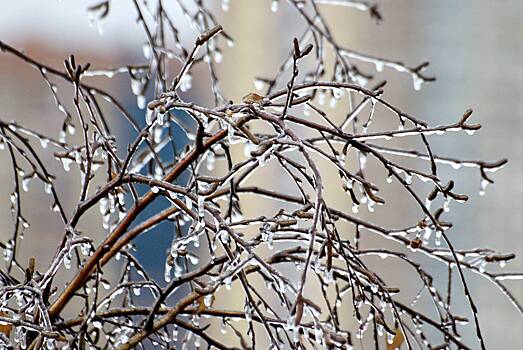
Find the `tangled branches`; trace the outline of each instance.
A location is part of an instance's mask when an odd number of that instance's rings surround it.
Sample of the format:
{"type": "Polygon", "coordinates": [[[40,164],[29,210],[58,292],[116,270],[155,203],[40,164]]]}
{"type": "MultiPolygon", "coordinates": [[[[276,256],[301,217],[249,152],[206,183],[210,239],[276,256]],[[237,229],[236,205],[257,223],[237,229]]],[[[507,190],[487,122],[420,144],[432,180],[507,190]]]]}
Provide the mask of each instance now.
{"type": "MultiPolygon", "coordinates": [[[[449,237],[452,224],[443,220],[453,202],[466,202],[468,197],[455,191],[454,182],[440,176],[439,166],[470,167],[479,170],[481,192],[493,181],[490,175],[507,163],[466,160],[434,154],[428,136],[455,132],[472,134],[482,126],[472,123],[470,109],[450,124],[433,126],[401,110],[383,96],[385,84],[359,66],[372,63],[378,72],[388,67],[411,76],[415,89],[435,79],[424,74],[428,62],[412,67],[396,61],[363,54],[338,45],[319,9],[323,6],[346,6],[367,12],[376,22],[383,19],[378,7],[365,1],[289,0],[287,4],[306,25],[272,78],[255,78],[256,92],[249,93],[240,101],[229,101],[222,92],[217,65],[221,60],[223,43],[233,45],[233,39],[217,21],[212,11],[199,0],[168,2],[131,0],[146,37],[146,64],[96,70],[70,56],[61,70],[49,66],[0,41],[3,55],[12,55],[38,70],[50,89],[58,108],[65,116],[57,138],[14,122],[0,121],[0,147],[9,154],[15,184],[11,197],[14,224],[11,237],[1,244],[6,268],[1,270],[0,342],[2,347],[131,349],[137,346],[207,348],[313,348],[346,349],[369,343],[377,348],[473,348],[460,337],[461,328],[469,319],[455,311],[452,295],[466,296],[480,347],[485,348],[477,311],[464,271],[472,271],[493,283],[521,313],[523,307],[504,285],[505,280],[522,278],[523,274],[490,272],[488,265],[512,260],[515,256],[487,249],[455,250],[449,237]],[[33,180],[41,182],[63,224],[63,236],[48,267],[38,270],[34,258],[27,264],[17,258],[25,242],[22,235],[30,226],[24,216],[22,194],[33,180]],[[172,245],[165,254],[164,281],[156,280],[132,253],[136,236],[172,235],[172,245]],[[146,110],[142,122],[109,93],[89,83],[90,77],[128,75],[139,107],[146,110]],[[397,205],[383,194],[383,186],[394,186],[418,207],[418,219],[398,227],[381,223],[374,211],[382,212],[397,205]],[[77,203],[67,207],[56,190],[61,177],[50,172],[42,149],[61,161],[65,172],[76,166],[82,178],[77,203]],[[374,256],[401,263],[422,287],[416,295],[407,297],[409,285],[397,285],[369,264],[374,256]],[[192,73],[196,66],[207,66],[214,104],[197,104],[182,97],[192,86],[192,73]],[[118,139],[110,129],[104,105],[113,105],[136,132],[132,141],[118,139]],[[79,228],[83,216],[99,204],[105,238],[98,243],[79,228]],[[183,46],[172,11],[179,11],[198,33],[191,49],[183,46]],[[427,266],[417,260],[422,255],[446,267],[446,277],[438,282],[427,266]],[[66,81],[73,93],[71,111],[63,102],[55,80],[66,81]],[[75,272],[65,285],[56,276],[62,268],[75,272]],[[154,203],[168,203],[145,219],[141,214],[154,203]],[[399,137],[420,146],[422,150],[397,147],[399,137]],[[109,263],[122,268],[118,276],[103,272],[109,263]],[[175,137],[183,134],[189,141],[185,148],[176,147],[175,137]],[[382,238],[383,246],[362,245],[372,237],[382,238]],[[415,306],[421,298],[430,301],[431,309],[415,306]],[[384,120],[396,126],[379,131],[384,120]],[[456,278],[463,289],[451,289],[456,278]],[[260,181],[267,172],[272,181],[260,181]]],[[[108,0],[88,9],[93,24],[100,24],[112,11],[108,0]]],[[[271,9],[276,12],[281,1],[271,0],[271,9]]],[[[232,4],[222,0],[224,11],[232,4]]]]}

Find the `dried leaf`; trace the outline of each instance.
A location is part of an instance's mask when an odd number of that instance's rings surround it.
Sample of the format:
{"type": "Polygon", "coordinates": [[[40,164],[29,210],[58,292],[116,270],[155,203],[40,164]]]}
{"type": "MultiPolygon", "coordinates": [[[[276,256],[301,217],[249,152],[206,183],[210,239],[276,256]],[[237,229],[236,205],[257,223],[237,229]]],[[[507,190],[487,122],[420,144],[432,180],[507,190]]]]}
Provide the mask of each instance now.
{"type": "Polygon", "coordinates": [[[410,241],[410,245],[413,249],[417,249],[421,247],[422,246],[422,242],[421,239],[417,238],[415,239],[414,239],[410,241]]]}
{"type": "MultiPolygon", "coordinates": [[[[0,333],[2,333],[9,337],[13,327],[11,324],[0,322],[0,333]]],[[[4,312],[0,312],[0,317],[5,317],[9,316],[4,312]]]]}
{"type": "Polygon", "coordinates": [[[242,102],[244,103],[251,104],[259,104],[263,101],[264,97],[256,93],[249,93],[242,98],[242,102]]]}
{"type": "Polygon", "coordinates": [[[206,310],[205,299],[204,301],[205,297],[204,296],[200,296],[198,299],[198,303],[197,314],[199,314],[206,310]]]}

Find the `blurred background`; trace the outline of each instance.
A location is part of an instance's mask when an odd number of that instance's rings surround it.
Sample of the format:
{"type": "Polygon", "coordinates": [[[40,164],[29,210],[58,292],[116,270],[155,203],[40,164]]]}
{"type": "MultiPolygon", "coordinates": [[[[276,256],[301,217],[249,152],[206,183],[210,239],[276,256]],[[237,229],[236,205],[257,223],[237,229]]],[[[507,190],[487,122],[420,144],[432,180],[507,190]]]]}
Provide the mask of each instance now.
{"type": "MultiPolygon", "coordinates": [[[[330,22],[334,37],[344,46],[357,51],[404,62],[412,67],[428,59],[431,64],[426,73],[438,77],[436,82],[424,85],[420,91],[414,91],[410,76],[386,69],[380,77],[389,80],[384,97],[406,112],[435,125],[456,121],[467,108],[474,108],[473,120],[484,127],[472,137],[451,135],[430,138],[436,154],[491,161],[508,157],[509,165],[493,175],[496,185],[488,187],[484,197],[478,195],[480,179],[476,170],[440,166],[441,176],[455,179],[458,191],[472,197],[468,204],[454,207],[447,219],[455,224],[451,236],[457,248],[489,247],[504,252],[523,253],[523,204],[523,5],[521,0],[492,1],[488,0],[449,1],[428,0],[378,1],[384,21],[377,26],[366,13],[347,8],[324,7],[323,13],[330,22]]],[[[54,1],[20,0],[3,6],[0,12],[0,40],[62,70],[64,59],[73,52],[79,62],[90,62],[94,68],[144,63],[142,47],[146,37],[135,21],[136,17],[132,3],[123,1],[113,2],[110,16],[103,22],[103,35],[89,24],[86,9],[93,1],[54,1]]],[[[292,38],[304,25],[282,2],[278,13],[272,14],[269,0],[231,0],[230,12],[222,12],[218,0],[215,5],[218,20],[235,40],[236,46],[224,50],[224,59],[220,66],[221,83],[227,97],[236,101],[253,89],[253,77],[274,75],[276,65],[289,53],[292,38]]],[[[43,132],[58,131],[61,121],[48,88],[39,73],[21,61],[0,53],[0,118],[30,125],[43,132]]],[[[479,312],[480,321],[487,339],[487,348],[521,348],[523,319],[499,291],[484,279],[467,274],[479,312]]],[[[31,220],[39,223],[38,232],[48,244],[40,244],[25,254],[38,256],[44,266],[52,254],[62,231],[58,217],[49,216],[49,199],[41,191],[32,195],[31,220]]],[[[0,238],[4,241],[10,234],[9,194],[12,175],[10,168],[0,164],[0,238]]],[[[97,86],[114,92],[139,121],[145,112],[138,108],[126,76],[97,82],[97,86]]],[[[162,276],[163,263],[154,262],[153,256],[169,245],[170,238],[152,241],[144,239],[139,254],[145,266],[162,276]]],[[[66,177],[61,184],[61,194],[66,204],[77,201],[74,181],[66,177]]],[[[409,218],[417,210],[414,203],[404,203],[387,215],[409,218]]],[[[120,118],[114,117],[113,130],[125,139],[129,131],[120,118]]],[[[518,299],[523,301],[523,285],[520,280],[506,283],[518,299]]],[[[519,256],[504,269],[523,271],[523,257],[519,256]]],[[[191,99],[204,100],[207,93],[198,90],[198,82],[194,81],[191,99]]],[[[196,34],[188,26],[183,35],[189,48],[196,34]]],[[[95,237],[102,238],[98,223],[85,226],[95,237]]],[[[473,331],[471,326],[463,338],[473,345],[473,331]]],[[[1,164],[9,164],[4,151],[0,156],[1,164]]],[[[62,166],[55,160],[57,173],[62,166]]]]}

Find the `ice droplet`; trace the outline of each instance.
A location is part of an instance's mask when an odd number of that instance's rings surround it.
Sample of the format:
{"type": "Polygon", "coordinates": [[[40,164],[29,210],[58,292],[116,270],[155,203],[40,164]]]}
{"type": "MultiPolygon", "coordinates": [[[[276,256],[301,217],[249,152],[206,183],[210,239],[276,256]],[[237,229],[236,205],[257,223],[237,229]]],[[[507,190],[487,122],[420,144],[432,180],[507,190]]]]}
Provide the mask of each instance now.
{"type": "Polygon", "coordinates": [[[265,86],[265,82],[264,81],[259,79],[255,79],[254,81],[254,85],[257,90],[259,91],[263,90],[264,86],[265,86]]]}
{"type": "Polygon", "coordinates": [[[32,177],[29,176],[22,179],[22,188],[24,192],[27,192],[28,191],[28,187],[29,183],[32,178],[32,177]]]}
{"type": "Polygon", "coordinates": [[[49,143],[49,139],[45,138],[42,138],[40,139],[41,147],[45,149],[45,147],[46,149],[49,143]]]}
{"type": "Polygon", "coordinates": [[[62,157],[61,160],[63,167],[66,172],[70,171],[70,165],[72,162],[72,160],[67,157],[62,157]]]}
{"type": "Polygon", "coordinates": [[[144,43],[142,47],[142,51],[145,58],[149,60],[151,57],[152,53],[151,46],[150,47],[149,43],[144,43]]]}
{"type": "Polygon", "coordinates": [[[172,266],[167,263],[166,262],[165,267],[164,278],[165,282],[169,283],[171,280],[171,272],[172,266]]]}
{"type": "Polygon", "coordinates": [[[271,11],[273,12],[277,12],[279,3],[279,0],[272,0],[271,5],[271,11]]]}
{"type": "Polygon", "coordinates": [[[65,269],[70,269],[71,267],[71,257],[69,253],[67,253],[64,255],[63,262],[65,269]]]}
{"type": "Polygon", "coordinates": [[[139,109],[144,109],[146,106],[146,100],[145,96],[140,94],[141,95],[137,95],[137,105],[139,109]]]}
{"type": "Polygon", "coordinates": [[[439,229],[437,232],[436,230],[435,238],[435,242],[436,246],[440,246],[441,245],[441,241],[442,233],[439,229]]]}
{"type": "Polygon", "coordinates": [[[408,183],[408,185],[412,184],[412,175],[409,173],[405,173],[405,181],[407,185],[408,183]]]}
{"type": "Polygon", "coordinates": [[[424,80],[417,75],[414,75],[413,78],[413,82],[414,90],[419,91],[421,88],[423,81],[424,80]]]}
{"type": "Polygon", "coordinates": [[[489,183],[489,181],[484,179],[481,180],[479,195],[482,196],[484,196],[485,195],[485,191],[487,186],[489,183]]]}
{"type": "Polygon", "coordinates": [[[213,295],[212,294],[208,294],[206,295],[205,295],[204,299],[204,303],[207,308],[211,307],[213,298],[213,295]]]}
{"type": "Polygon", "coordinates": [[[461,168],[461,163],[457,162],[452,162],[451,165],[453,169],[457,170],[461,168]]]}

